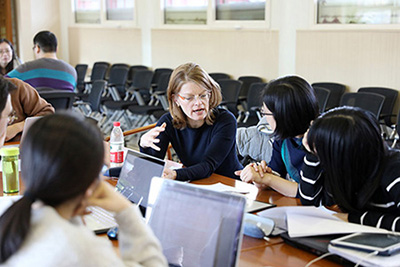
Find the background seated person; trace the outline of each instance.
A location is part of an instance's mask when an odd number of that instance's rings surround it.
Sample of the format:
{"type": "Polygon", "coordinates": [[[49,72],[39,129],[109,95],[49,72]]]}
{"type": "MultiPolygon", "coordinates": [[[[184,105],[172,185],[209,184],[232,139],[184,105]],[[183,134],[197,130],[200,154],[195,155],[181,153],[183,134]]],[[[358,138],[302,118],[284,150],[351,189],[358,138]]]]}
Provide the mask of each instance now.
{"type": "Polygon", "coordinates": [[[16,90],[16,86],[7,80],[0,77],[0,115],[1,113],[0,120],[0,149],[3,145],[6,137],[7,126],[9,121],[10,116],[12,113],[12,109],[10,93],[16,90]]]}
{"type": "Polygon", "coordinates": [[[86,121],[84,117],[68,113],[60,113],[41,118],[31,126],[21,146],[21,170],[25,188],[24,196],[10,206],[0,217],[0,241],[1,245],[0,264],[11,266],[167,266],[158,241],[145,223],[138,208],[117,192],[110,184],[101,180],[100,175],[104,156],[103,137],[98,128],[86,121]],[[116,253],[110,241],[101,237],[97,237],[90,229],[83,225],[81,215],[83,215],[88,205],[98,206],[116,213],[115,218],[119,226],[120,243],[119,241],[121,259],[116,253]]]}
{"type": "Polygon", "coordinates": [[[319,114],[318,104],[314,90],[308,82],[302,78],[297,76],[285,76],[270,82],[263,91],[263,100],[262,115],[266,117],[269,124],[274,132],[275,140],[273,144],[273,150],[271,160],[268,168],[264,159],[259,166],[255,163],[248,164],[242,171],[236,172],[244,182],[252,182],[261,187],[270,187],[284,195],[292,197],[296,197],[300,178],[300,173],[303,163],[303,159],[305,155],[305,151],[302,145],[302,139],[310,124],[319,114]],[[272,169],[277,175],[271,174],[272,169]]]}
{"type": "Polygon", "coordinates": [[[163,175],[166,178],[180,180],[194,180],[209,177],[213,172],[232,178],[240,178],[233,174],[235,170],[243,168],[238,160],[235,147],[237,125],[234,115],[227,110],[217,108],[222,99],[219,85],[198,65],[194,63],[187,63],[176,68],[171,76],[167,92],[170,112],[162,116],[158,122],[157,126],[142,136],[139,143],[141,151],[159,158],[164,158],[170,142],[180,160],[186,168],[175,170],[166,170],[163,175]]]}
{"type": "Polygon", "coordinates": [[[0,76],[0,79],[5,79],[11,82],[16,86],[16,90],[10,93],[11,97],[12,110],[13,108],[11,119],[7,128],[6,141],[17,140],[19,136],[15,139],[12,139],[24,130],[25,119],[28,117],[49,115],[54,113],[54,107],[41,97],[36,90],[28,84],[18,79],[2,78],[0,76]]]}
{"type": "Polygon", "coordinates": [[[19,59],[16,55],[13,46],[9,40],[2,38],[0,40],[0,76],[6,74],[21,64],[19,59]]]}
{"type": "Polygon", "coordinates": [[[329,111],[316,119],[304,139],[304,146],[310,151],[305,158],[302,176],[299,186],[300,199],[303,205],[328,205],[337,204],[344,213],[337,216],[351,222],[400,232],[400,150],[390,150],[382,138],[379,123],[372,114],[357,108],[343,107],[329,111]]]}
{"type": "Polygon", "coordinates": [[[8,77],[13,78],[17,78],[28,83],[33,87],[39,89],[42,87],[49,89],[62,90],[73,92],[76,85],[77,75],[75,68],[62,60],[57,58],[57,48],[58,44],[56,36],[52,33],[48,31],[41,31],[34,36],[33,43],[33,51],[36,59],[23,64],[7,74],[8,77]]]}

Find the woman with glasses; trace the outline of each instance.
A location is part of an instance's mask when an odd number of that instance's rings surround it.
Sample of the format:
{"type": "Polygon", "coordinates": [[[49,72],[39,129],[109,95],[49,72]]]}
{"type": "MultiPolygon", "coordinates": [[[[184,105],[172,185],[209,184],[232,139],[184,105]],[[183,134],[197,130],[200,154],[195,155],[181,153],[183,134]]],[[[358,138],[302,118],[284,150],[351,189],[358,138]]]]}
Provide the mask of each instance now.
{"type": "Polygon", "coordinates": [[[167,92],[170,112],[162,116],[158,122],[156,127],[142,136],[139,143],[141,151],[160,158],[164,158],[170,142],[185,168],[175,170],[164,170],[164,178],[180,180],[182,181],[199,179],[209,177],[213,172],[232,178],[240,178],[233,174],[235,170],[242,168],[236,154],[235,143],[237,126],[235,117],[227,110],[217,108],[222,99],[219,85],[198,65],[194,63],[187,63],[176,68],[171,76],[167,92]]]}
{"type": "Polygon", "coordinates": [[[304,160],[302,176],[299,186],[300,199],[303,205],[328,206],[336,204],[342,213],[338,213],[337,217],[351,222],[400,232],[400,152],[396,150],[390,150],[382,138],[379,123],[371,113],[353,107],[340,107],[325,113],[315,120],[303,140],[304,146],[309,151],[304,160]]]}
{"type": "Polygon", "coordinates": [[[258,163],[252,163],[246,166],[243,170],[236,172],[243,181],[256,184],[261,187],[270,187],[284,195],[293,197],[297,196],[297,190],[300,179],[300,171],[303,164],[303,159],[305,155],[305,151],[302,145],[302,141],[304,134],[309,127],[311,122],[317,117],[319,112],[318,105],[314,90],[308,82],[302,78],[297,76],[285,76],[272,81],[267,85],[262,94],[263,103],[261,114],[265,117],[273,132],[275,138],[271,160],[268,166],[265,161],[258,163]]]}
{"type": "Polygon", "coordinates": [[[1,38],[0,41],[0,75],[4,75],[6,74],[21,64],[18,58],[15,53],[14,49],[10,41],[6,40],[8,39],[1,38]]]}

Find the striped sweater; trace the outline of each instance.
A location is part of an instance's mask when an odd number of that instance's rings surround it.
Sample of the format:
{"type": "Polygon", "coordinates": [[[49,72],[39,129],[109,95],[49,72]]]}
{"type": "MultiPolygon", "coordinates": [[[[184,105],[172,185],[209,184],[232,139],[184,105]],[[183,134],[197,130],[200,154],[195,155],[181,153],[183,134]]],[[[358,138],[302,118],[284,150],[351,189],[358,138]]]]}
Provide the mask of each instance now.
{"type": "MultiPolygon", "coordinates": [[[[367,206],[366,210],[357,212],[350,212],[348,218],[350,222],[382,228],[393,231],[400,232],[400,151],[395,150],[391,150],[388,155],[387,162],[384,169],[380,185],[371,198],[367,206]]],[[[330,193],[324,186],[324,174],[317,157],[311,154],[307,154],[304,159],[304,164],[301,173],[301,180],[299,184],[299,190],[298,194],[303,205],[313,205],[317,206],[321,205],[330,206],[335,204],[330,193]]]]}
{"type": "Polygon", "coordinates": [[[45,87],[50,88],[57,90],[62,90],[73,91],[76,85],[77,75],[76,71],[72,66],[65,62],[61,60],[49,58],[39,58],[41,59],[33,60],[21,65],[12,71],[5,76],[12,78],[17,78],[24,81],[28,83],[35,88],[45,87]]]}

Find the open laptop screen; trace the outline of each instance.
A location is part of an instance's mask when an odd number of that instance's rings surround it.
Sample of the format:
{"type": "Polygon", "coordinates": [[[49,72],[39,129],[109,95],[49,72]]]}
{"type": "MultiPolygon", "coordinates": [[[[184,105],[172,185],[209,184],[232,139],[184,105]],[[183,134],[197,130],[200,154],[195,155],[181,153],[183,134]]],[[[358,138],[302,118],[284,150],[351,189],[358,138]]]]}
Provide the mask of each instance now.
{"type": "Polygon", "coordinates": [[[243,218],[246,202],[243,196],[235,195],[208,190],[195,185],[153,177],[146,215],[146,221],[162,244],[164,254],[171,266],[235,266],[239,255],[242,235],[243,218]]]}
{"type": "Polygon", "coordinates": [[[151,178],[155,176],[161,176],[163,172],[165,162],[164,161],[149,155],[136,151],[128,150],[116,187],[117,190],[128,199],[133,202],[147,208],[148,196],[151,182],[151,178]]]}

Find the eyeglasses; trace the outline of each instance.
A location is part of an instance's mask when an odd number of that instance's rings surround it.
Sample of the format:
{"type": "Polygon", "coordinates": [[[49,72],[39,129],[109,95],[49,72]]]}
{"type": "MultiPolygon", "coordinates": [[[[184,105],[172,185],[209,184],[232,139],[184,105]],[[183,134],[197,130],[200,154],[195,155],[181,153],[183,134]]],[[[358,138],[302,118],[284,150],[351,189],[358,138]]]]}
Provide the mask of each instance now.
{"type": "Polygon", "coordinates": [[[273,116],[273,113],[268,113],[261,111],[260,110],[260,114],[262,117],[267,116],[273,116]]]}
{"type": "Polygon", "coordinates": [[[0,50],[0,54],[10,54],[13,52],[11,50],[7,49],[5,50],[0,50]]]}
{"type": "Polygon", "coordinates": [[[183,101],[188,102],[186,103],[191,103],[198,99],[203,102],[209,100],[211,94],[210,92],[206,92],[206,93],[198,95],[188,96],[181,96],[179,93],[177,94],[179,98],[183,101]]]}

